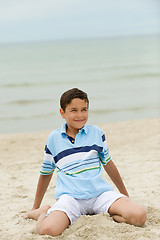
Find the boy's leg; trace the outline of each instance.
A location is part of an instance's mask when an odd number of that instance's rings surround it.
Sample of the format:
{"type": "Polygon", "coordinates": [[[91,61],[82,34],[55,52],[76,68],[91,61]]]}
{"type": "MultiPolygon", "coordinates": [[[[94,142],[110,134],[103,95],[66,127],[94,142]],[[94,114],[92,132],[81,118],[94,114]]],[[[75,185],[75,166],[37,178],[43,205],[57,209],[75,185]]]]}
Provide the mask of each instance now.
{"type": "Polygon", "coordinates": [[[70,222],[70,221],[67,215],[62,211],[55,211],[51,212],[47,217],[47,212],[50,207],[49,205],[45,205],[35,210],[31,211],[24,215],[22,217],[26,219],[29,218],[35,220],[37,220],[37,229],[39,234],[42,235],[46,235],[57,236],[59,235],[69,226],[70,222]]]}
{"type": "Polygon", "coordinates": [[[113,202],[108,211],[109,213],[115,221],[119,222],[123,222],[131,224],[137,226],[143,226],[146,220],[146,213],[144,209],[144,208],[130,200],[128,197],[124,197],[120,198],[114,202],[113,202]]]}
{"type": "Polygon", "coordinates": [[[79,203],[78,204],[77,200],[70,196],[66,194],[61,196],[60,197],[52,207],[47,211],[42,212],[42,213],[37,222],[37,229],[40,235],[46,235],[57,236],[61,234],[67,227],[78,219],[81,215],[79,203]]]}
{"type": "Polygon", "coordinates": [[[46,217],[46,212],[43,212],[39,218],[37,222],[37,229],[39,234],[41,235],[45,235],[58,236],[69,226],[70,222],[69,218],[68,217],[65,212],[57,210],[52,212],[47,216],[46,217]]]}

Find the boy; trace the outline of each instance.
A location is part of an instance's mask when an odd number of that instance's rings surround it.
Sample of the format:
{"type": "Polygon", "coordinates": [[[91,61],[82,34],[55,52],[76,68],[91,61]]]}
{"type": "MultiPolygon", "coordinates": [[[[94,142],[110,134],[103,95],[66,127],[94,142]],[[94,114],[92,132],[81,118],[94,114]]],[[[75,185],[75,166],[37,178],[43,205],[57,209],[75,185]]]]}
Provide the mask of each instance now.
{"type": "Polygon", "coordinates": [[[62,94],[60,101],[60,114],[66,121],[62,128],[54,131],[49,135],[45,149],[45,155],[38,183],[34,204],[32,210],[23,217],[37,220],[37,229],[39,234],[44,235],[58,236],[71,224],[77,220],[81,215],[88,214],[96,214],[104,212],[109,213],[115,221],[128,223],[137,226],[143,226],[146,220],[146,214],[144,209],[140,206],[131,201],[119,173],[110,156],[108,146],[103,132],[98,126],[85,126],[88,119],[88,113],[89,101],[86,93],[74,87],[62,94]],[[57,168],[57,179],[55,193],[56,203],[51,207],[47,205],[40,208],[42,200],[50,181],[55,168],[57,168]],[[112,187],[101,177],[102,169],[102,165],[109,176],[118,189],[120,193],[114,191],[112,187]]]}

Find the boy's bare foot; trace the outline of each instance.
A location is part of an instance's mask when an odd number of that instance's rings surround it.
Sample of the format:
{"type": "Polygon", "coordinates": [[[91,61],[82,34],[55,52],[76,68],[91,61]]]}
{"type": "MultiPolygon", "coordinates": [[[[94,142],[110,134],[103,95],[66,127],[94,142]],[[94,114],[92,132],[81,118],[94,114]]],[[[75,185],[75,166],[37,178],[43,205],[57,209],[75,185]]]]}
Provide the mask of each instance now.
{"type": "Polygon", "coordinates": [[[48,205],[44,205],[46,206],[43,206],[37,209],[29,211],[29,212],[21,216],[25,219],[27,219],[30,218],[28,219],[38,220],[38,219],[43,212],[46,212],[47,214],[48,209],[52,207],[48,205]]]}

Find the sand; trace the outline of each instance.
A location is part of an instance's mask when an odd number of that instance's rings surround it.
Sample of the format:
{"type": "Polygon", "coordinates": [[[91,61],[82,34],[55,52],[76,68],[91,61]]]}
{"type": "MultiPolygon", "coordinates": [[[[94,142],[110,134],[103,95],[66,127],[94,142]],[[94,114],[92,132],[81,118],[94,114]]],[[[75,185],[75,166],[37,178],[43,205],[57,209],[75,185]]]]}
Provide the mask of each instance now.
{"type": "MultiPolygon", "coordinates": [[[[10,134],[0,135],[0,167],[1,171],[0,176],[0,240],[30,240],[34,239],[38,240],[43,239],[88,240],[92,240],[137,239],[143,240],[150,239],[160,239],[160,118],[149,119],[114,123],[101,124],[101,128],[105,131],[108,141],[111,155],[121,174],[131,198],[145,207],[148,219],[144,227],[141,228],[125,224],[119,224],[115,222],[106,214],[102,214],[91,216],[83,216],[67,229],[64,232],[61,236],[54,238],[50,236],[39,236],[36,232],[36,222],[29,219],[25,220],[20,216],[26,211],[31,209],[34,199],[36,187],[39,175],[39,172],[43,158],[43,150],[49,131],[30,133],[10,134]]],[[[42,204],[54,204],[54,191],[56,174],[54,174],[42,204]]],[[[104,177],[110,182],[108,177],[104,172],[104,177]]]]}

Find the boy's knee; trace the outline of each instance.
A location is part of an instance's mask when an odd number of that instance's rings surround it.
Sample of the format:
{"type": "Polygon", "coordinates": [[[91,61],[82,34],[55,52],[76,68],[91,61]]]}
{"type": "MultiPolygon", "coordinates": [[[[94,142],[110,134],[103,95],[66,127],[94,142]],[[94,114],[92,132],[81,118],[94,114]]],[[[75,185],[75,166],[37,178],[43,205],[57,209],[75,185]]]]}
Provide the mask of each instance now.
{"type": "Polygon", "coordinates": [[[42,225],[41,226],[37,228],[37,230],[40,236],[41,235],[47,235],[48,229],[46,226],[42,225]]]}
{"type": "Polygon", "coordinates": [[[47,226],[42,226],[42,227],[38,229],[38,233],[41,235],[49,235],[55,237],[61,235],[62,231],[59,231],[61,230],[45,225],[47,226]]]}
{"type": "Polygon", "coordinates": [[[147,218],[145,209],[141,208],[140,210],[139,208],[139,211],[133,214],[130,219],[130,223],[136,226],[138,226],[142,227],[145,223],[147,218]]]}
{"type": "Polygon", "coordinates": [[[145,209],[142,208],[142,209],[139,215],[139,225],[142,226],[144,225],[147,219],[147,217],[145,209]]]}

